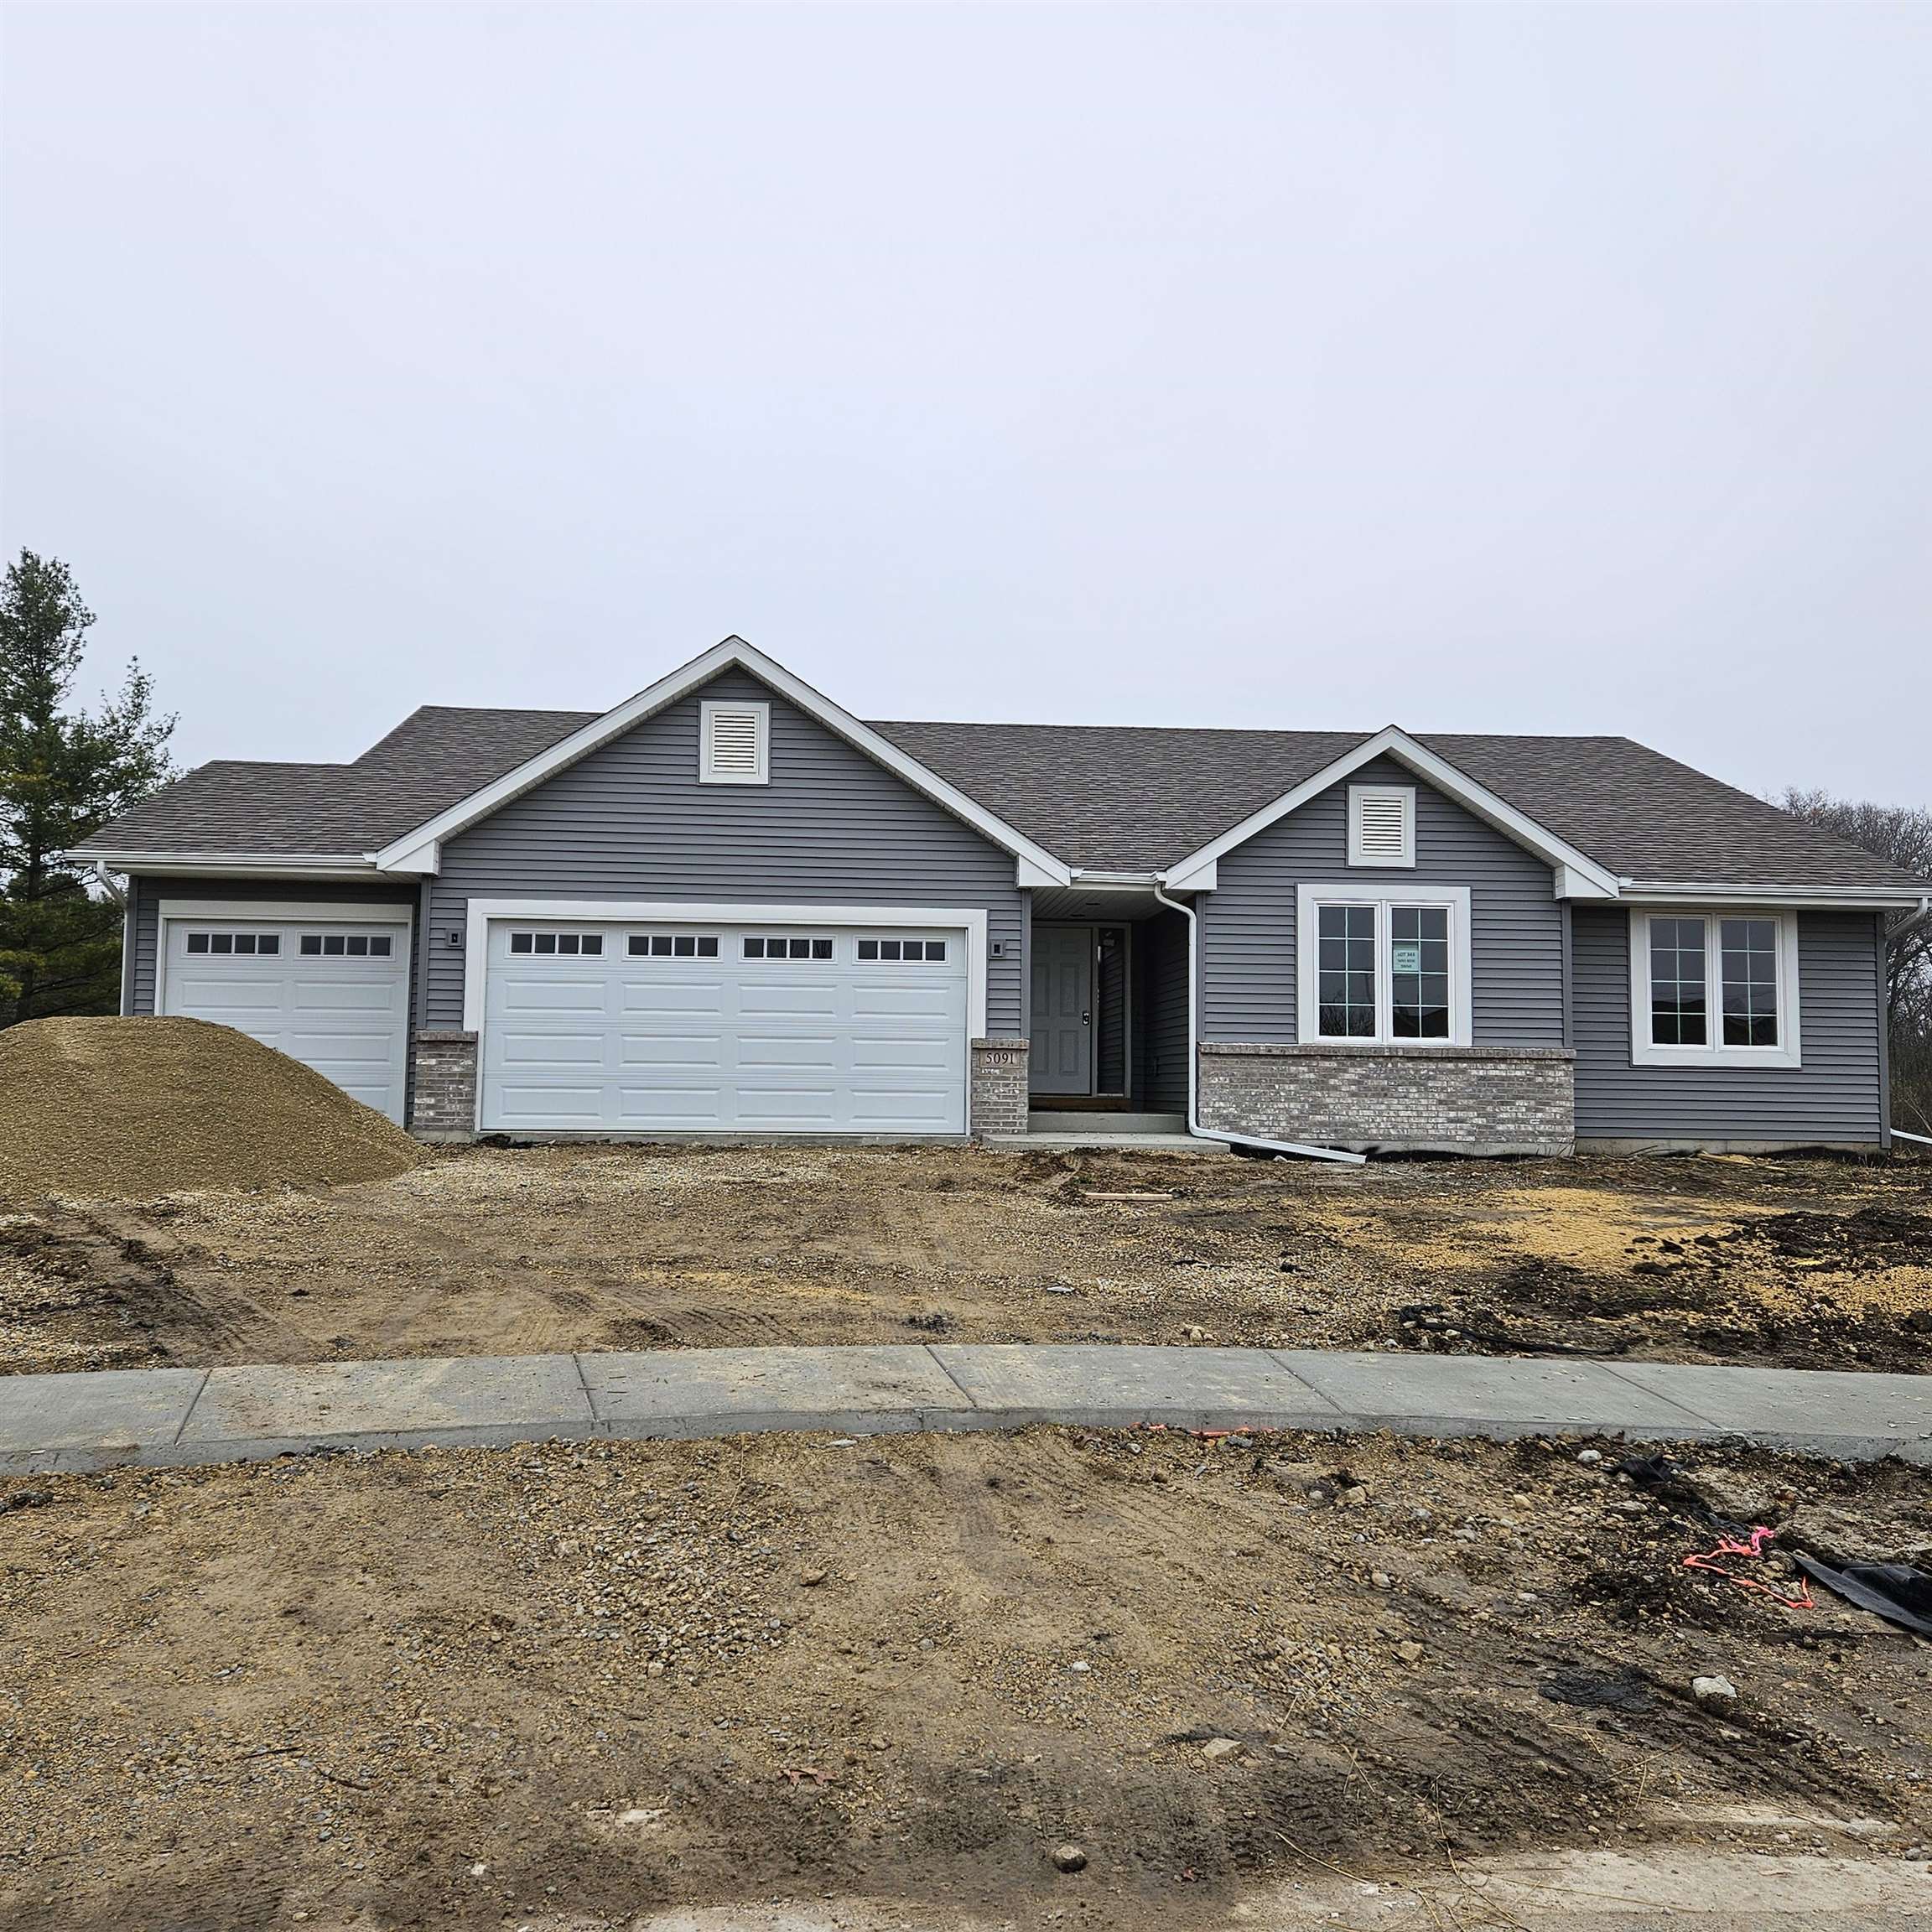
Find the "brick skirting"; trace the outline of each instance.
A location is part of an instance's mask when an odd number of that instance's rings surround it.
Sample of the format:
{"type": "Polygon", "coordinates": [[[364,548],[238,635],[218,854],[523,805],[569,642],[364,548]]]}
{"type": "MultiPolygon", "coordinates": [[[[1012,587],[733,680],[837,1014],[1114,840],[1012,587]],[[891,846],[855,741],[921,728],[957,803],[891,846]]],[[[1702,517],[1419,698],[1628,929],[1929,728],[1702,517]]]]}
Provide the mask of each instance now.
{"type": "Polygon", "coordinates": [[[1022,1038],[982,1038],[971,1042],[970,1131],[974,1135],[1025,1134],[1028,1128],[1028,1093],[1029,1041],[1022,1038]]]}
{"type": "Polygon", "coordinates": [[[1205,1043],[1200,1047],[1198,1109],[1202,1126],[1222,1132],[1346,1148],[1490,1154],[1569,1155],[1574,1147],[1573,1052],[1563,1048],[1350,1046],[1205,1043]]]}
{"type": "Polygon", "coordinates": [[[464,1031],[422,1031],[413,1036],[413,1088],[410,1129],[420,1138],[429,1140],[468,1140],[475,1135],[478,1035],[464,1031]]]}

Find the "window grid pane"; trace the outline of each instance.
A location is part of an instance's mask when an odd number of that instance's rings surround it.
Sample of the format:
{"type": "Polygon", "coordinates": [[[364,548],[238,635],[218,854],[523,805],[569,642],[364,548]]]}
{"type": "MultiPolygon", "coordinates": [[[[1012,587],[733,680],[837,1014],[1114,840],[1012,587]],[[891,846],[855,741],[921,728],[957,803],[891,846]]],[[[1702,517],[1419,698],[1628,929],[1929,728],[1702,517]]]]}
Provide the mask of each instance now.
{"type": "Polygon", "coordinates": [[[1720,922],[1722,974],[1722,1039],[1725,1046],[1774,1047],[1778,1045],[1777,922],[1767,919],[1726,919],[1720,922]]]}
{"type": "Polygon", "coordinates": [[[1394,1038],[1447,1040],[1450,1030],[1447,908],[1440,906],[1394,906],[1390,908],[1391,1027],[1394,1038]]]}
{"type": "Polygon", "coordinates": [[[1375,996],[1375,908],[1365,906],[1323,906],[1318,908],[1318,1035],[1325,1039],[1374,1038],[1376,1029],[1375,996]]]}
{"type": "Polygon", "coordinates": [[[1649,928],[1652,1041],[1656,1045],[1707,1045],[1707,996],[1705,949],[1706,925],[1702,918],[1653,918],[1649,928]]]}

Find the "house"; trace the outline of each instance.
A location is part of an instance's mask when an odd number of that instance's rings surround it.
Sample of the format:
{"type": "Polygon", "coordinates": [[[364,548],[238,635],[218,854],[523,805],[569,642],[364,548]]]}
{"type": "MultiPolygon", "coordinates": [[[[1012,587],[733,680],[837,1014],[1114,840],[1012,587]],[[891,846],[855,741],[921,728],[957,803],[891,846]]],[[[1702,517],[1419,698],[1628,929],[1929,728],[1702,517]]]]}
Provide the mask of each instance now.
{"type": "Polygon", "coordinates": [[[1545,1153],[1665,1147],[1883,1146],[1888,1138],[1883,933],[1888,916],[1932,905],[1932,886],[1655,752],[1623,739],[862,722],[734,637],[605,714],[424,707],[350,764],[210,763],[103,829],[71,856],[130,875],[122,1010],[229,1022],[304,1061],[421,1135],[947,1136],[1023,1134],[1044,1108],[1184,1118],[1221,1136],[1351,1148],[1545,1153]]]}

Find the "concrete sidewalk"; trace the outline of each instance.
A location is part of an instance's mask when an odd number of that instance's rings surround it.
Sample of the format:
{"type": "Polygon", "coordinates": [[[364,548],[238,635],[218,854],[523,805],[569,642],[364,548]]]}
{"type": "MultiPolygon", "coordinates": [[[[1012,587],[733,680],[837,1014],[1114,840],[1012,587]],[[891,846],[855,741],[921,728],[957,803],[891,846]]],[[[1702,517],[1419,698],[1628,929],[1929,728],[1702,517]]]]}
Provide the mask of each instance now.
{"type": "Polygon", "coordinates": [[[1893,1454],[1932,1467],[1932,1377],[1500,1358],[1129,1346],[911,1346],[729,1349],[0,1376],[0,1473],[240,1461],[310,1450],[823,1431],[841,1434],[1022,1426],[1043,1420],[1108,1426],[1155,1422],[1188,1427],[1289,1427],[1433,1436],[1605,1435],[1663,1441],[1741,1436],[1763,1445],[1862,1460],[1893,1454]]]}

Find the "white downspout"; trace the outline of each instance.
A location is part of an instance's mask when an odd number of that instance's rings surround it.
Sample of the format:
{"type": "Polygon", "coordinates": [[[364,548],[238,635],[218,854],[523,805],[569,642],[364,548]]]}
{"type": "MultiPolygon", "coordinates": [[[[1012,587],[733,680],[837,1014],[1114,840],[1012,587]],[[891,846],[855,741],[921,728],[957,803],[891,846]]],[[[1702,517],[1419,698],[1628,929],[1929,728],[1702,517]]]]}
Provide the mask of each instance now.
{"type": "Polygon", "coordinates": [[[1282,1142],[1207,1130],[1199,1123],[1197,1104],[1197,1067],[1199,1044],[1197,920],[1192,906],[1169,896],[1163,888],[1165,880],[1157,876],[1153,886],[1155,897],[1162,904],[1181,913],[1187,922],[1188,997],[1187,1125],[1190,1135],[1231,1145],[1251,1146],[1283,1156],[1292,1156],[1354,1165],[1365,1165],[1366,1156],[1350,1151],[1304,1144],[1282,1142]]]}

